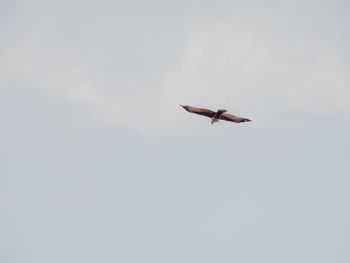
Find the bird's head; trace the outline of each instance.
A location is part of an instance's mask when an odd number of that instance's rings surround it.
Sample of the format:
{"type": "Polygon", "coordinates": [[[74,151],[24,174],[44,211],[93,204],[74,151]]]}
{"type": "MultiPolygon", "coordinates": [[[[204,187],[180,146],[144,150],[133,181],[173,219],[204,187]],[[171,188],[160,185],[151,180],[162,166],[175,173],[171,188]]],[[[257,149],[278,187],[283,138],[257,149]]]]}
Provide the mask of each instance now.
{"type": "Polygon", "coordinates": [[[218,109],[217,112],[222,114],[223,113],[227,112],[227,110],[225,109],[218,109]]]}
{"type": "Polygon", "coordinates": [[[243,122],[250,122],[252,120],[248,119],[243,119],[243,122]]]}

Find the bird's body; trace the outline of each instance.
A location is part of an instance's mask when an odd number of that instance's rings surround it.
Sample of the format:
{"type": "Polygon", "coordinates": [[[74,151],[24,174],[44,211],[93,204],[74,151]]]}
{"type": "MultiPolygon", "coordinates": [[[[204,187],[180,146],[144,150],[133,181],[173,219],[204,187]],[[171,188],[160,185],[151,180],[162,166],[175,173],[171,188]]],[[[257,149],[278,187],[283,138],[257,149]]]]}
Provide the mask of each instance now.
{"type": "Polygon", "coordinates": [[[226,112],[228,110],[223,109],[219,109],[211,119],[211,124],[212,124],[219,121],[220,118],[222,114],[226,112]]]}
{"type": "Polygon", "coordinates": [[[215,112],[208,109],[200,108],[198,108],[186,105],[187,106],[179,105],[181,106],[187,111],[193,113],[205,116],[211,118],[211,122],[212,124],[221,120],[229,121],[237,123],[243,122],[247,122],[251,121],[251,120],[226,113],[227,111],[224,109],[220,109],[215,112]]]}

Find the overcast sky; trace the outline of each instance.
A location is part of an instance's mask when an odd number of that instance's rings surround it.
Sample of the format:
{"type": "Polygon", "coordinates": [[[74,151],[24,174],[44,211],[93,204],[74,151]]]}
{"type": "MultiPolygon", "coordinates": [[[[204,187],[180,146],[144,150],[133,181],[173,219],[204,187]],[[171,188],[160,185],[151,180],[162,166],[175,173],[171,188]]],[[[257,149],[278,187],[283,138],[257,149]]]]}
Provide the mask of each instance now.
{"type": "Polygon", "coordinates": [[[350,146],[350,36],[349,1],[324,1],[98,1],[80,0],[42,1],[0,0],[0,261],[5,263],[90,262],[177,262],[308,263],[350,263],[350,170],[349,166],[350,146]],[[213,109],[224,108],[231,113],[251,119],[250,123],[237,124],[220,121],[211,126],[210,119],[185,112],[178,104],[191,105],[213,109]]]}

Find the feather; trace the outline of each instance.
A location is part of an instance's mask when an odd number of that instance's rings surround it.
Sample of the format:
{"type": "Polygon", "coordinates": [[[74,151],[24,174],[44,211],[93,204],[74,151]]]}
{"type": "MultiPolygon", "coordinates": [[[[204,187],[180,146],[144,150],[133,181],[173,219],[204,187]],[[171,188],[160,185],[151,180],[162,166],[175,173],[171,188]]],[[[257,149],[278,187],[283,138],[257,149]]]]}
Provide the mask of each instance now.
{"type": "Polygon", "coordinates": [[[233,115],[231,114],[225,113],[221,115],[219,119],[227,121],[236,122],[234,123],[247,122],[251,120],[244,118],[233,115]]]}
{"type": "Polygon", "coordinates": [[[216,112],[209,110],[210,109],[198,108],[194,107],[186,105],[187,106],[179,105],[181,106],[186,110],[189,112],[201,115],[206,116],[210,118],[213,118],[211,117],[215,116],[216,112]]]}

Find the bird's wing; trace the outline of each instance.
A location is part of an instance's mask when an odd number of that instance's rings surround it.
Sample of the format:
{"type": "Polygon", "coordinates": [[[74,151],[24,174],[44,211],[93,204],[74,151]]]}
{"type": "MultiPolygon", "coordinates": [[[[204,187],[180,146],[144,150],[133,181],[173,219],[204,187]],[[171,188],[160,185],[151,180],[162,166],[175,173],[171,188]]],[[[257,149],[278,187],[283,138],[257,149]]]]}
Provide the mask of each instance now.
{"type": "Polygon", "coordinates": [[[248,119],[236,116],[231,114],[223,113],[220,117],[219,119],[227,121],[229,121],[237,123],[251,121],[248,119]]]}
{"type": "Polygon", "coordinates": [[[217,113],[208,109],[192,107],[193,106],[185,106],[181,105],[183,108],[189,112],[205,116],[212,118],[212,117],[217,113]]]}

